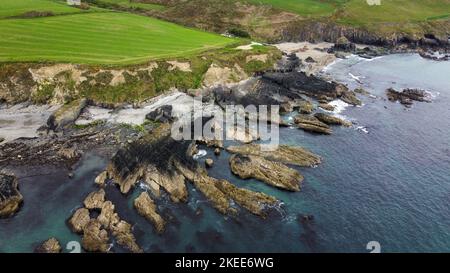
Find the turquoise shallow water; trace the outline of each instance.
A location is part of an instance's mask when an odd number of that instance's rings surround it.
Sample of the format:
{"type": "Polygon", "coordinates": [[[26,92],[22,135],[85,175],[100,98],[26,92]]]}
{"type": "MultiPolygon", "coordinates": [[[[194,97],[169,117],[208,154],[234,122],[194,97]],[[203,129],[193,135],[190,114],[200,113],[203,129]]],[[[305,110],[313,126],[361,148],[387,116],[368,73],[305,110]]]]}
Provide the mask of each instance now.
{"type": "MultiPolygon", "coordinates": [[[[132,206],[132,199],[143,189],[137,188],[130,197],[121,196],[113,186],[107,188],[108,198],[113,200],[121,217],[135,224],[134,230],[140,244],[149,252],[228,252],[367,252],[366,245],[369,241],[379,241],[383,252],[450,252],[450,62],[436,62],[423,59],[416,55],[392,55],[369,61],[353,58],[336,63],[327,71],[332,77],[353,87],[360,86],[349,74],[358,77],[366,89],[379,98],[362,96],[364,107],[349,107],[340,114],[358,124],[352,128],[335,127],[333,136],[317,136],[295,129],[283,128],[280,133],[283,143],[304,146],[323,157],[323,163],[316,168],[298,168],[306,178],[300,193],[281,192],[255,180],[240,181],[229,172],[226,152],[217,158],[208,150],[216,163],[209,173],[213,176],[227,179],[240,186],[272,194],[283,201],[283,208],[274,212],[265,220],[243,213],[239,219],[225,217],[216,212],[199,192],[189,185],[189,205],[171,203],[163,199],[158,202],[159,209],[169,222],[168,228],[164,235],[156,235],[151,225],[137,215],[132,206]],[[431,91],[434,96],[433,103],[416,103],[409,111],[399,104],[385,101],[384,89],[391,87],[420,87],[431,91]],[[315,220],[306,224],[298,220],[298,215],[313,214],[315,220]],[[359,126],[366,129],[368,133],[358,130],[359,126]]],[[[94,189],[93,180],[96,174],[105,167],[106,160],[91,154],[86,156],[76,171],[76,178],[70,181],[64,172],[21,179],[21,189],[26,203],[14,218],[0,220],[0,252],[32,251],[37,242],[54,235],[65,245],[68,241],[80,239],[71,233],[64,222],[87,194],[94,189]]],[[[123,251],[116,247],[115,251],[123,251]]]]}

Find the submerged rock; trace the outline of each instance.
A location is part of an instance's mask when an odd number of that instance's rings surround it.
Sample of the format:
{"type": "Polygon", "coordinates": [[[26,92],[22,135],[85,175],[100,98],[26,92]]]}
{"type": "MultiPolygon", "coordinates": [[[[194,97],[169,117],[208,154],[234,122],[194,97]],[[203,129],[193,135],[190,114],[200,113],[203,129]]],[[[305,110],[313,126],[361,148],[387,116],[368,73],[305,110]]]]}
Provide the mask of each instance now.
{"type": "Polygon", "coordinates": [[[302,129],[305,131],[322,134],[331,134],[332,132],[331,128],[326,124],[322,122],[318,119],[313,116],[305,115],[299,115],[294,118],[294,121],[300,129],[302,129]]]}
{"type": "Polygon", "coordinates": [[[165,222],[162,217],[158,214],[156,210],[156,206],[153,201],[148,194],[149,193],[143,192],[134,201],[134,206],[140,215],[143,216],[149,221],[153,224],[157,232],[160,233],[164,232],[165,226],[165,222]]]}
{"type": "Polygon", "coordinates": [[[211,168],[214,164],[214,163],[213,159],[209,158],[208,157],[205,161],[205,165],[207,168],[211,168]]]}
{"type": "Polygon", "coordinates": [[[60,244],[58,240],[55,238],[50,238],[35,249],[35,252],[38,253],[60,253],[62,249],[60,244]]]}
{"type": "Polygon", "coordinates": [[[310,167],[319,164],[321,161],[320,157],[305,149],[301,147],[296,147],[285,145],[279,145],[273,149],[267,150],[262,149],[260,144],[245,144],[247,145],[235,146],[231,146],[227,147],[227,151],[231,153],[239,154],[244,155],[251,155],[260,156],[266,159],[273,161],[300,166],[306,167],[310,167]]]}
{"type": "Polygon", "coordinates": [[[243,179],[254,178],[272,186],[291,191],[299,191],[301,183],[303,179],[299,172],[281,163],[267,160],[260,156],[246,155],[239,155],[235,154],[230,157],[230,166],[233,173],[243,179]]]}
{"type": "Polygon", "coordinates": [[[15,176],[2,173],[0,173],[0,217],[9,217],[16,213],[19,209],[23,201],[23,197],[19,191],[18,186],[18,180],[15,176]]]}
{"type": "Polygon", "coordinates": [[[349,127],[353,124],[352,123],[348,121],[346,121],[337,117],[322,113],[317,113],[313,116],[315,117],[322,122],[327,124],[330,125],[340,125],[344,126],[349,127]]]}

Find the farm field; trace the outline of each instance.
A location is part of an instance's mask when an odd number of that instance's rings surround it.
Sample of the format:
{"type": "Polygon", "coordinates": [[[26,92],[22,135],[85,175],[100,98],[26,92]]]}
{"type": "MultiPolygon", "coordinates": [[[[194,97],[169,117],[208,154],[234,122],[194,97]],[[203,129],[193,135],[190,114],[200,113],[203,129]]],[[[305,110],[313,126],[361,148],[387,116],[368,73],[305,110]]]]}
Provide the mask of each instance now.
{"type": "Polygon", "coordinates": [[[349,0],[345,5],[342,11],[338,16],[338,22],[356,25],[367,25],[375,23],[381,23],[392,22],[396,23],[407,22],[421,22],[429,20],[441,19],[449,17],[450,13],[450,0],[382,0],[381,5],[375,5],[369,6],[365,1],[349,0]]]}
{"type": "Polygon", "coordinates": [[[114,4],[122,7],[131,8],[139,8],[145,10],[156,10],[161,11],[165,9],[166,7],[162,5],[147,3],[130,2],[129,0],[102,0],[98,2],[101,2],[110,4],[114,4]]]}
{"type": "Polygon", "coordinates": [[[368,5],[367,0],[248,0],[252,3],[259,4],[267,4],[279,9],[292,12],[304,16],[310,16],[317,17],[334,15],[338,22],[355,25],[366,25],[374,23],[397,22],[414,22],[438,19],[446,18],[450,16],[450,0],[381,0],[381,5],[368,5]]]}
{"type": "Polygon", "coordinates": [[[299,14],[305,16],[322,16],[331,15],[337,9],[335,8],[347,0],[344,0],[289,0],[249,0],[250,3],[257,4],[271,5],[275,8],[299,14]]]}
{"type": "MultiPolygon", "coordinates": [[[[24,19],[0,19],[0,62],[38,62],[42,61],[96,64],[128,64],[144,62],[148,60],[167,57],[176,57],[223,46],[236,42],[236,40],[214,34],[187,28],[153,18],[118,12],[103,11],[24,19]]],[[[37,0],[41,8],[49,9],[61,4],[51,1],[37,0]]],[[[71,11],[73,8],[62,5],[64,11],[71,11]]],[[[7,0],[11,6],[19,6],[11,1],[7,0]]],[[[15,2],[27,2],[30,0],[16,0],[15,2]]]]}

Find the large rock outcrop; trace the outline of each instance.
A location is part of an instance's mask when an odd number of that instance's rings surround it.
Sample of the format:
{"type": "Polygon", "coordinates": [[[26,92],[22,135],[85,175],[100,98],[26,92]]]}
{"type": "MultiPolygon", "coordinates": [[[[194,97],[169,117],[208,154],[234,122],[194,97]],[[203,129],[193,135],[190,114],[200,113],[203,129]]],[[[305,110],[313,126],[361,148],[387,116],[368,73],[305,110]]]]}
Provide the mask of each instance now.
{"type": "Polygon", "coordinates": [[[38,253],[60,253],[62,249],[60,244],[58,240],[55,238],[50,238],[35,249],[35,252],[38,253]]]}
{"type": "Polygon", "coordinates": [[[144,216],[145,218],[153,224],[155,228],[158,233],[162,233],[164,230],[165,226],[165,222],[161,216],[157,213],[155,204],[148,194],[147,192],[142,192],[139,197],[134,200],[134,206],[140,215],[144,216]]]}
{"type": "Polygon", "coordinates": [[[316,133],[321,134],[326,134],[328,135],[332,133],[332,129],[326,124],[322,122],[318,119],[313,116],[303,115],[299,115],[294,118],[294,122],[297,124],[298,128],[303,129],[304,131],[316,133]]]}
{"type": "Polygon", "coordinates": [[[102,252],[104,253],[109,251],[111,247],[107,230],[103,229],[101,223],[96,219],[90,219],[90,220],[85,227],[83,231],[82,243],[82,247],[87,251],[92,252],[102,252]]]}
{"type": "Polygon", "coordinates": [[[299,172],[281,163],[267,160],[260,156],[246,155],[241,155],[235,154],[230,157],[230,166],[233,173],[243,179],[254,178],[272,186],[291,191],[300,191],[300,184],[303,180],[303,178],[299,172]]]}
{"type": "Polygon", "coordinates": [[[84,228],[86,227],[90,220],[90,217],[89,210],[85,208],[79,208],[79,209],[75,211],[75,212],[69,220],[69,224],[72,230],[73,231],[77,233],[83,233],[84,228]]]}
{"type": "Polygon", "coordinates": [[[273,150],[266,150],[261,148],[261,145],[257,144],[245,144],[247,145],[235,146],[229,146],[226,150],[231,153],[239,154],[244,155],[251,155],[260,156],[266,159],[273,161],[305,167],[310,167],[319,164],[321,161],[320,157],[305,149],[301,147],[296,147],[285,145],[279,145],[273,150]]]}
{"type": "Polygon", "coordinates": [[[323,113],[317,113],[313,116],[322,122],[329,125],[340,125],[344,126],[349,127],[353,124],[352,123],[348,121],[346,121],[337,117],[333,116],[323,113]]]}
{"type": "Polygon", "coordinates": [[[101,209],[105,200],[105,191],[102,189],[99,190],[91,193],[85,198],[84,202],[84,206],[88,209],[101,209]]]}
{"type": "Polygon", "coordinates": [[[9,217],[16,213],[19,209],[23,201],[23,197],[19,191],[18,186],[18,180],[15,176],[7,174],[0,173],[0,217],[9,217]]]}

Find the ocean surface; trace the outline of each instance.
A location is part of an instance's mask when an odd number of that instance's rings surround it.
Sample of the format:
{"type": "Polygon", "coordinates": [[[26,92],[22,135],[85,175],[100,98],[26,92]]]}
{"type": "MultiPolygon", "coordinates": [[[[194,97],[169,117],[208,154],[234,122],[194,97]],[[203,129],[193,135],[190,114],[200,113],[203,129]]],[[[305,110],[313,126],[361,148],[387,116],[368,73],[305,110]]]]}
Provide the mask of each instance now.
{"type": "MultiPolygon", "coordinates": [[[[136,213],[131,202],[145,187],[137,187],[130,196],[122,196],[114,186],[107,186],[107,198],[114,202],[120,217],[134,224],[134,232],[140,245],[149,252],[370,252],[366,248],[369,241],[380,242],[382,252],[450,252],[450,62],[439,62],[423,59],[417,55],[392,55],[370,60],[354,57],[334,63],[325,70],[324,75],[354,87],[363,86],[372,95],[360,97],[365,104],[361,107],[350,107],[337,101],[339,115],[356,123],[352,128],[334,127],[332,136],[313,135],[294,128],[280,129],[282,143],[303,146],[322,156],[324,162],[315,168],[298,168],[305,177],[301,192],[293,193],[278,190],[254,180],[241,180],[232,175],[228,167],[228,155],[225,151],[220,157],[213,156],[213,150],[206,150],[216,163],[210,171],[211,176],[227,179],[239,186],[271,194],[283,201],[283,205],[264,219],[243,212],[238,219],[223,216],[214,210],[200,193],[189,184],[189,202],[185,204],[174,204],[164,198],[157,202],[160,212],[169,222],[164,235],[157,235],[152,226],[136,213]],[[388,87],[403,88],[423,88],[430,91],[433,97],[433,103],[415,102],[411,109],[386,100],[385,91],[388,87]],[[302,221],[301,215],[314,215],[314,221],[302,221]]],[[[66,221],[88,193],[94,190],[94,178],[107,165],[107,160],[94,154],[86,154],[74,173],[76,178],[68,179],[66,171],[47,169],[42,175],[30,177],[19,173],[20,186],[25,202],[19,213],[11,219],[0,219],[0,252],[31,252],[38,243],[51,237],[59,238],[64,248],[69,241],[80,241],[80,237],[69,230],[66,221]]],[[[115,245],[113,251],[124,251],[115,245]]]]}

